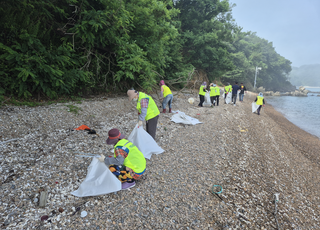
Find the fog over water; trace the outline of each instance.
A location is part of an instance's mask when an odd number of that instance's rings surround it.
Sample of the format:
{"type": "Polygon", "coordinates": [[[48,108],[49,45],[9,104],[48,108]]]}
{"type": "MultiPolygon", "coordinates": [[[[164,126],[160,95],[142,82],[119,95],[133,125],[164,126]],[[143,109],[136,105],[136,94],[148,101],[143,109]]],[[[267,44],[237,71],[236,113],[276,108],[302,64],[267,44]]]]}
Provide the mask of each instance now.
{"type": "MultiPolygon", "coordinates": [[[[306,131],[316,136],[320,139],[320,96],[316,96],[319,94],[312,94],[315,95],[311,97],[312,93],[309,93],[307,97],[284,96],[276,97],[265,97],[267,103],[271,104],[276,110],[280,112],[290,121],[294,124],[306,131]]],[[[320,87],[315,88],[305,88],[314,92],[320,92],[320,87]]]]}

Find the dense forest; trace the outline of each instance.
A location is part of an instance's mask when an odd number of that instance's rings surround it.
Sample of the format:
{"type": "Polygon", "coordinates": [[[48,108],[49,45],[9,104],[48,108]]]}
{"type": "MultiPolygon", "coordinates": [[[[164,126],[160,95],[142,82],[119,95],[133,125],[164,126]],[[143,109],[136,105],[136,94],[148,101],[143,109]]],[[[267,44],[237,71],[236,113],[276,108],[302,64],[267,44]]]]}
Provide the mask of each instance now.
{"type": "Polygon", "coordinates": [[[251,32],[244,32],[232,17],[232,8],[237,7],[226,0],[185,0],[181,1],[159,0],[16,0],[0,0],[0,95],[10,95],[15,97],[28,98],[38,95],[54,98],[60,95],[79,95],[98,92],[125,91],[132,87],[139,87],[147,91],[153,88],[160,79],[169,80],[186,78],[194,69],[204,72],[209,80],[224,84],[228,81],[232,82],[236,80],[243,82],[252,87],[256,66],[261,67],[257,80],[257,87],[262,86],[270,90],[284,90],[291,87],[287,77],[291,69],[291,62],[277,53],[271,43],[251,32]]]}
{"type": "Polygon", "coordinates": [[[293,67],[292,70],[289,75],[289,79],[292,84],[296,86],[316,86],[320,87],[320,64],[315,64],[313,65],[304,65],[298,68],[299,67],[293,67]]]}

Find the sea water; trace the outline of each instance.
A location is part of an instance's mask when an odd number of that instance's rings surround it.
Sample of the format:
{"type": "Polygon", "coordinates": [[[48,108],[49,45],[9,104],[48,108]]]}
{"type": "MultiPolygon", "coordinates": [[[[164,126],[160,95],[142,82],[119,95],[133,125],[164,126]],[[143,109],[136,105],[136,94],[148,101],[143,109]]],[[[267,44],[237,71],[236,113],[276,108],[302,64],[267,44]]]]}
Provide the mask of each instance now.
{"type": "MultiPolygon", "coordinates": [[[[281,113],[291,122],[302,129],[316,136],[320,139],[320,98],[319,93],[308,93],[307,97],[288,96],[272,97],[265,97],[266,102],[272,105],[275,109],[281,113]]],[[[320,87],[306,88],[308,90],[314,92],[320,92],[320,87]]]]}

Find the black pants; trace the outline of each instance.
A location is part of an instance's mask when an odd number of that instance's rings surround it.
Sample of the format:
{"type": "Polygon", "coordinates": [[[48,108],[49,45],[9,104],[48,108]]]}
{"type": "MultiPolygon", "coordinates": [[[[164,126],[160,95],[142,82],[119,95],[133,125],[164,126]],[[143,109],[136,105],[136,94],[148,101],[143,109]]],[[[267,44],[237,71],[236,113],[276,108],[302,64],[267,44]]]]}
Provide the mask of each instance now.
{"type": "MultiPolygon", "coordinates": [[[[215,99],[218,107],[219,103],[219,99],[220,95],[216,96],[215,99]]],[[[214,103],[214,105],[215,105],[215,104],[214,103]]]]}
{"type": "Polygon", "coordinates": [[[147,121],[146,122],[146,130],[153,138],[154,140],[156,135],[157,124],[159,116],[158,114],[157,116],[147,121]]]}
{"type": "Polygon", "coordinates": [[[237,94],[232,94],[232,101],[235,105],[236,104],[237,94]]]}
{"type": "Polygon", "coordinates": [[[212,96],[210,97],[211,103],[212,104],[214,105],[214,101],[216,97],[217,96],[212,96]]]}
{"type": "Polygon", "coordinates": [[[258,115],[260,115],[260,111],[262,107],[262,105],[260,105],[257,110],[258,115]]]}
{"type": "Polygon", "coordinates": [[[200,102],[198,106],[204,107],[203,106],[203,102],[204,104],[205,99],[204,95],[199,95],[200,97],[200,102]]]}

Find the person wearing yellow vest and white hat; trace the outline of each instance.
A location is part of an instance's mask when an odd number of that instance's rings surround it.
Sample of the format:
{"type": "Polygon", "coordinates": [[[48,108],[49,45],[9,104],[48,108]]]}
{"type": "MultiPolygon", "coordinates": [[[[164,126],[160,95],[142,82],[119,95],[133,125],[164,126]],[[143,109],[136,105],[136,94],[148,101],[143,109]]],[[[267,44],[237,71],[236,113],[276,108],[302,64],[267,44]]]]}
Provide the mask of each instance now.
{"type": "Polygon", "coordinates": [[[166,113],[166,107],[167,103],[169,107],[169,113],[171,113],[172,112],[171,107],[172,102],[173,98],[172,92],[171,91],[169,87],[165,85],[165,84],[164,80],[161,80],[159,84],[161,88],[160,98],[163,98],[162,106],[163,108],[163,112],[161,113],[166,113]]]}
{"type": "Polygon", "coordinates": [[[257,97],[256,97],[255,101],[257,105],[259,105],[258,109],[257,110],[257,114],[260,115],[260,111],[263,105],[264,107],[265,105],[265,101],[264,99],[263,94],[261,91],[257,97]]]}
{"type": "Polygon", "coordinates": [[[219,105],[220,89],[216,84],[211,83],[210,92],[211,103],[212,103],[214,107],[216,102],[218,107],[219,105]]]}
{"type": "Polygon", "coordinates": [[[207,91],[206,88],[206,82],[203,82],[201,86],[200,87],[199,91],[200,103],[198,105],[199,107],[203,107],[203,104],[205,100],[205,95],[207,91]]]}
{"type": "Polygon", "coordinates": [[[215,84],[211,83],[210,86],[210,96],[211,106],[212,108],[215,104],[216,94],[217,94],[215,88],[215,84]]]}
{"type": "Polygon", "coordinates": [[[157,124],[160,112],[156,104],[152,98],[152,97],[142,92],[139,92],[135,90],[128,90],[127,93],[128,96],[130,101],[135,100],[133,101],[137,101],[137,104],[136,109],[138,110],[139,118],[138,127],[142,126],[144,119],[146,122],[146,130],[155,140],[157,124]]]}
{"type": "Polygon", "coordinates": [[[102,153],[98,160],[104,163],[108,166],[110,170],[122,183],[122,190],[134,187],[135,185],[135,181],[141,179],[142,176],[146,169],[146,161],[142,153],[134,144],[127,140],[126,140],[124,135],[120,133],[119,129],[111,129],[108,133],[108,138],[105,142],[109,145],[114,145],[114,157],[105,157],[102,153]]]}

